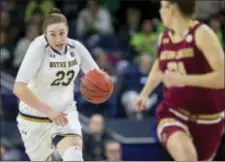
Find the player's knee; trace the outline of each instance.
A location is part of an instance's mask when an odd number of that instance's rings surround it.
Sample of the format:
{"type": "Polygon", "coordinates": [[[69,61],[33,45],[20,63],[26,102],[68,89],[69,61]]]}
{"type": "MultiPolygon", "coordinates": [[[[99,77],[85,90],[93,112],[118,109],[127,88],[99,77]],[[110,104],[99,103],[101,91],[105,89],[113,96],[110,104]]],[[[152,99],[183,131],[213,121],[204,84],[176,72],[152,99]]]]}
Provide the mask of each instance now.
{"type": "Polygon", "coordinates": [[[192,162],[198,161],[197,154],[195,150],[186,149],[188,150],[184,151],[187,153],[182,155],[183,157],[184,158],[180,160],[182,161],[189,162],[190,161],[194,161],[192,162]]]}
{"type": "Polygon", "coordinates": [[[83,161],[82,148],[82,138],[79,136],[66,136],[68,137],[64,137],[57,145],[57,149],[63,159],[63,161],[83,161]]]}
{"type": "Polygon", "coordinates": [[[76,146],[72,146],[68,147],[64,152],[62,156],[61,154],[63,161],[83,161],[82,149],[80,147],[76,146]]]}
{"type": "Polygon", "coordinates": [[[190,162],[197,162],[198,161],[197,156],[196,156],[192,154],[192,155],[187,152],[187,154],[182,154],[182,157],[178,159],[180,160],[178,160],[174,159],[177,161],[190,162]]]}
{"type": "Polygon", "coordinates": [[[83,143],[82,141],[82,137],[78,136],[66,136],[68,137],[64,137],[57,145],[57,149],[60,154],[61,155],[65,154],[64,153],[67,149],[67,148],[75,146],[81,150],[82,152],[82,147],[83,143]]]}

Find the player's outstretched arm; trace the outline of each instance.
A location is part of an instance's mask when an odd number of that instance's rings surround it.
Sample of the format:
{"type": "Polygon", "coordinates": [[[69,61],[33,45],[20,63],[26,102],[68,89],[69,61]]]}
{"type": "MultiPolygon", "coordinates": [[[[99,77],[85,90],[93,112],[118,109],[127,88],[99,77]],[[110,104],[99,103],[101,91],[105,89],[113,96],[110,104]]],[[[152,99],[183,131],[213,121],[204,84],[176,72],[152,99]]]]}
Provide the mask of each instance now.
{"type": "Polygon", "coordinates": [[[61,112],[57,112],[53,110],[53,109],[46,104],[40,101],[31,91],[28,87],[28,85],[27,83],[19,82],[17,81],[14,86],[14,94],[22,101],[31,107],[38,110],[38,111],[43,113],[46,115],[54,122],[58,125],[62,125],[63,126],[67,124],[68,122],[67,117],[66,119],[66,114],[65,114],[61,112]]]}
{"type": "Polygon", "coordinates": [[[68,122],[66,118],[65,119],[65,114],[59,113],[61,112],[56,112],[47,105],[39,100],[37,96],[36,97],[28,87],[28,83],[33,79],[38,72],[39,69],[42,63],[42,61],[45,55],[45,46],[38,41],[36,40],[31,43],[31,44],[28,49],[21,65],[17,75],[14,87],[14,94],[22,101],[26,104],[35,109],[47,115],[51,120],[57,124],[61,125],[65,125],[68,122]]]}
{"type": "Polygon", "coordinates": [[[155,89],[162,80],[163,74],[160,69],[159,66],[158,60],[157,59],[154,63],[154,64],[151,71],[150,72],[148,76],[147,82],[146,83],[140,94],[140,95],[148,97],[151,92],[155,89]]]}
{"type": "Polygon", "coordinates": [[[187,75],[184,79],[184,84],[188,86],[194,86],[208,88],[224,89],[225,88],[224,77],[225,70],[223,69],[225,68],[224,61],[224,52],[215,33],[208,26],[204,25],[203,24],[196,32],[196,33],[195,37],[197,46],[201,49],[204,54],[204,55],[211,67],[213,71],[209,73],[201,75],[187,75]]]}
{"type": "MultiPolygon", "coordinates": [[[[147,99],[149,95],[158,85],[162,80],[163,78],[163,74],[161,70],[160,69],[158,59],[154,62],[154,64],[148,76],[148,78],[146,83],[140,94],[138,99],[136,103],[136,111],[140,111],[144,110],[144,107],[147,101],[147,99]]],[[[162,35],[159,36],[159,41],[158,41],[160,45],[162,35]]]]}
{"type": "Polygon", "coordinates": [[[27,85],[34,77],[37,73],[39,68],[40,68],[43,58],[45,54],[45,49],[41,42],[37,40],[34,40],[30,45],[26,53],[19,70],[17,75],[14,87],[14,94],[22,101],[31,107],[35,108],[44,113],[47,113],[48,109],[47,106],[40,102],[37,98],[30,90],[27,85]]]}
{"type": "Polygon", "coordinates": [[[138,98],[136,102],[136,111],[138,112],[143,111],[147,101],[149,95],[157,86],[162,80],[163,76],[163,74],[159,68],[158,60],[156,60],[152,68],[152,69],[149,74],[147,81],[138,98]]]}
{"type": "Polygon", "coordinates": [[[14,94],[22,101],[31,107],[36,109],[45,114],[47,114],[50,108],[39,100],[30,90],[27,83],[21,82],[16,81],[15,85],[14,86],[14,94]]]}

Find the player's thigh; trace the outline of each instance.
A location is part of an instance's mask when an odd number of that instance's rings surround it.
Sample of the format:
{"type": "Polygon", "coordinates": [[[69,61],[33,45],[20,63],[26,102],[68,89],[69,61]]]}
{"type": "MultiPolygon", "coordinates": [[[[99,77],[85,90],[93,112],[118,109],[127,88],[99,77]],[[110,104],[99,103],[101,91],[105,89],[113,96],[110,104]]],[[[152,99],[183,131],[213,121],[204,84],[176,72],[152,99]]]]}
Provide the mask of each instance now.
{"type": "Polygon", "coordinates": [[[171,118],[165,118],[161,119],[158,125],[157,130],[158,137],[161,143],[166,147],[168,151],[174,159],[180,161],[193,160],[197,160],[197,155],[196,150],[191,137],[187,126],[183,123],[175,118],[169,117],[171,118]]]}
{"type": "Polygon", "coordinates": [[[198,154],[198,160],[205,161],[211,161],[215,156],[218,149],[219,148],[222,137],[222,135],[224,127],[224,123],[220,122],[221,123],[206,125],[208,124],[197,124],[193,125],[191,129],[194,139],[194,143],[196,147],[198,154]]]}
{"type": "Polygon", "coordinates": [[[75,107],[74,108],[70,108],[65,111],[65,112],[67,115],[68,123],[67,125],[62,127],[63,126],[56,126],[55,129],[55,135],[77,135],[82,137],[81,126],[79,119],[79,115],[75,107]]]}
{"type": "Polygon", "coordinates": [[[20,132],[22,140],[23,140],[26,152],[30,159],[30,160],[35,161],[43,161],[47,160],[53,151],[51,139],[51,127],[49,123],[43,124],[45,123],[38,123],[34,122],[26,121],[22,119],[18,119],[18,128],[20,132]]]}
{"type": "Polygon", "coordinates": [[[182,130],[180,130],[171,134],[171,136],[169,137],[166,145],[167,149],[172,156],[173,156],[175,160],[180,161],[197,161],[197,154],[196,149],[190,137],[187,133],[182,130]]]}

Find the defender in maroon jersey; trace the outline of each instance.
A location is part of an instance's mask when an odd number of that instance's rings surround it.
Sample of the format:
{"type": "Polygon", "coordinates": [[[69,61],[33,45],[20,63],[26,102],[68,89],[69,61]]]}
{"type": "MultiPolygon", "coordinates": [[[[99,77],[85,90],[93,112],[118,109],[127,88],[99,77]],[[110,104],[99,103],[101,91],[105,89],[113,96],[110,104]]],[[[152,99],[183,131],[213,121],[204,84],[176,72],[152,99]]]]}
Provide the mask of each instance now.
{"type": "Polygon", "coordinates": [[[224,53],[215,33],[206,25],[192,19],[195,7],[195,2],[191,0],[185,1],[173,0],[161,1],[161,7],[160,12],[163,23],[167,28],[162,34],[159,39],[158,57],[149,75],[147,83],[143,89],[136,104],[137,106],[137,111],[143,110],[149,93],[158,85],[160,81],[163,81],[165,86],[164,91],[164,98],[159,106],[156,116],[158,124],[157,131],[159,139],[176,161],[185,161],[212,160],[219,146],[224,126],[223,120],[224,116],[225,99],[224,86],[224,53]]]}

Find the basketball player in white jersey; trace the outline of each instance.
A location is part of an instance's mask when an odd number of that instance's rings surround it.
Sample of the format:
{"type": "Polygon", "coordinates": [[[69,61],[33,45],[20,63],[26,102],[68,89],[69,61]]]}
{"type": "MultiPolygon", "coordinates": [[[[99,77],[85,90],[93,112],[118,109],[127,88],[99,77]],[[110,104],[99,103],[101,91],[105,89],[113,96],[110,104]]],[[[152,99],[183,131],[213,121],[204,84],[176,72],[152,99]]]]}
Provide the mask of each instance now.
{"type": "Polygon", "coordinates": [[[18,126],[20,132],[25,146],[26,151],[31,161],[40,161],[51,160],[50,156],[54,150],[56,148],[64,161],[83,161],[82,152],[82,139],[81,126],[78,118],[78,114],[75,101],[73,99],[74,85],[74,81],[81,68],[81,70],[86,74],[89,70],[98,69],[99,68],[86,48],[79,42],[68,38],[68,26],[66,17],[60,13],[59,9],[54,9],[45,20],[43,26],[44,34],[36,38],[30,45],[27,51],[24,59],[18,72],[14,88],[14,94],[20,99],[19,110],[19,114],[17,118],[18,126]]]}

